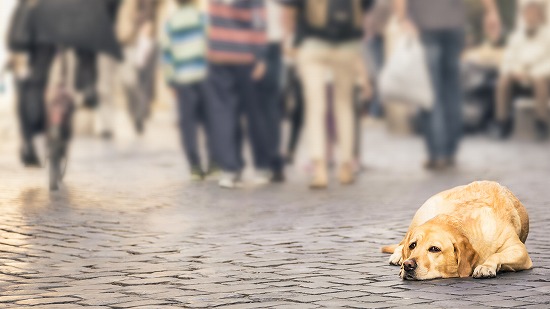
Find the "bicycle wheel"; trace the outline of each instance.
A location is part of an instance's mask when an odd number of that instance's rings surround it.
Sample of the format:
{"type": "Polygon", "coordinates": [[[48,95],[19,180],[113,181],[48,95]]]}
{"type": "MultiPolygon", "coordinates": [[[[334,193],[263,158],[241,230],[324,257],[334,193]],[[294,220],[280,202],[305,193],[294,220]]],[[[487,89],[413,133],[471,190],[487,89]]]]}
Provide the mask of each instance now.
{"type": "Polygon", "coordinates": [[[60,172],[59,159],[54,157],[50,157],[49,168],[49,185],[50,191],[57,191],[59,188],[59,178],[60,172]]]}
{"type": "Polygon", "coordinates": [[[67,152],[66,154],[67,142],[56,132],[56,128],[51,128],[48,142],[49,146],[49,186],[51,191],[55,191],[59,189],[59,186],[63,178],[65,173],[68,160],[67,159],[67,152]]]}

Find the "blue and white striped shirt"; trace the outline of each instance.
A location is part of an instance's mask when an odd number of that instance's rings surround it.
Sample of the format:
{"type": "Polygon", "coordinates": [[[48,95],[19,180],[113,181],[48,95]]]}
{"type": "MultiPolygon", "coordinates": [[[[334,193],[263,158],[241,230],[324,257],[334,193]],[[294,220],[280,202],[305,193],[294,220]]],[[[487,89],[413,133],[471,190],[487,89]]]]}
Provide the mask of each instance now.
{"type": "Polygon", "coordinates": [[[163,58],[165,74],[168,81],[173,84],[186,84],[198,82],[204,80],[207,75],[207,62],[206,58],[207,52],[206,25],[205,16],[193,5],[186,5],[181,7],[169,17],[165,25],[165,29],[161,38],[161,45],[163,53],[163,58]]]}

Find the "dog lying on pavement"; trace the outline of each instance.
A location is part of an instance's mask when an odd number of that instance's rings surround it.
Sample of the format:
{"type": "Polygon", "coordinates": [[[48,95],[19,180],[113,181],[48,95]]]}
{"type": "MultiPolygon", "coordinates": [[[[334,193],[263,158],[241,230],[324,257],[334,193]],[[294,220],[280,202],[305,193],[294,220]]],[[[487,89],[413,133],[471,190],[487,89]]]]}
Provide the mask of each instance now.
{"type": "Polygon", "coordinates": [[[389,261],[393,265],[401,265],[400,277],[405,280],[421,280],[458,277],[491,278],[495,277],[499,271],[518,271],[532,268],[532,263],[525,245],[529,230],[529,219],[526,210],[520,201],[506,188],[495,182],[481,181],[458,187],[437,194],[424,203],[416,213],[404,239],[397,245],[383,247],[382,252],[392,254],[389,261]]]}

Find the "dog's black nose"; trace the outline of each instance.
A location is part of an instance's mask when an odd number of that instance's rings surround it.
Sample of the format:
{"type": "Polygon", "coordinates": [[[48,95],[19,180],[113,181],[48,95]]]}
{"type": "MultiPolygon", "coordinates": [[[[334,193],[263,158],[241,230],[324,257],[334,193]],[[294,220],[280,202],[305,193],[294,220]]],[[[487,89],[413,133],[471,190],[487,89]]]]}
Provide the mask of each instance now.
{"type": "Polygon", "coordinates": [[[412,259],[410,259],[403,262],[403,267],[405,271],[409,272],[414,271],[417,267],[416,261],[412,259]]]}

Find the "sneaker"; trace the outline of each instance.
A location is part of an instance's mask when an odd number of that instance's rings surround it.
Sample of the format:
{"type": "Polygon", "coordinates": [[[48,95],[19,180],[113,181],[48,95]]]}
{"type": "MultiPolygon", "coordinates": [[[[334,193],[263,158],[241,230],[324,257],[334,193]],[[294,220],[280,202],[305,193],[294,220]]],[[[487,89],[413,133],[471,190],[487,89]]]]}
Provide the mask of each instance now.
{"type": "Polygon", "coordinates": [[[271,172],[267,170],[257,170],[252,181],[254,185],[261,186],[269,184],[271,181],[271,172]]]}
{"type": "Polygon", "coordinates": [[[220,175],[222,171],[221,170],[216,164],[210,164],[210,165],[205,174],[205,178],[210,179],[215,178],[219,178],[220,175]]]}
{"type": "Polygon", "coordinates": [[[204,179],[205,175],[200,166],[193,166],[191,169],[191,180],[196,181],[200,181],[204,179]]]}
{"type": "Polygon", "coordinates": [[[239,173],[229,172],[222,172],[219,179],[218,184],[221,188],[232,189],[234,189],[238,187],[240,183],[240,175],[239,173]]]}
{"type": "Polygon", "coordinates": [[[549,136],[549,132],[548,125],[545,121],[537,120],[535,123],[535,129],[536,137],[538,141],[543,141],[547,140],[549,136]]]}

